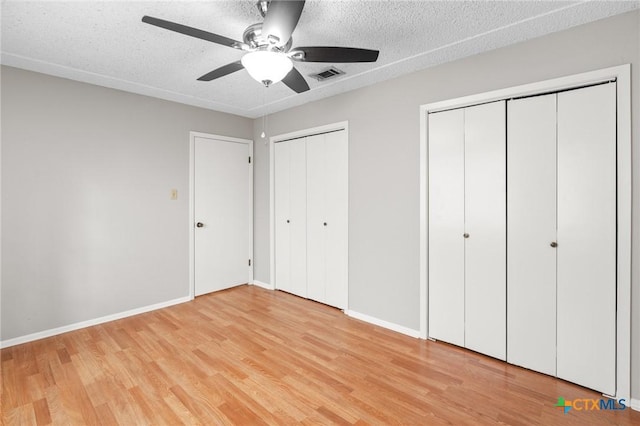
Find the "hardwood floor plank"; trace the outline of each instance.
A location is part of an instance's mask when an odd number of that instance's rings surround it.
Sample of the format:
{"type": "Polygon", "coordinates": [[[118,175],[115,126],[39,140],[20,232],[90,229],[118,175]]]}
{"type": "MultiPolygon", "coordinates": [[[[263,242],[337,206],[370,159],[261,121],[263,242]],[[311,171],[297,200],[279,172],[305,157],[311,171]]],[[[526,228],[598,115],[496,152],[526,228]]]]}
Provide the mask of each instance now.
{"type": "Polygon", "coordinates": [[[328,409],[322,406],[317,409],[318,413],[329,420],[332,424],[341,425],[351,425],[354,423],[345,419],[328,409]]]}
{"type": "Polygon", "coordinates": [[[21,405],[8,410],[5,412],[3,409],[3,423],[9,425],[36,425],[37,423],[32,403],[25,405],[21,405]]]}
{"type": "Polygon", "coordinates": [[[145,392],[138,386],[128,390],[137,405],[138,405],[146,417],[152,420],[152,424],[180,424],[181,420],[171,409],[166,403],[163,397],[153,392],[145,392]]]}
{"type": "Polygon", "coordinates": [[[57,384],[56,386],[60,393],[60,396],[64,409],[71,419],[73,424],[98,424],[97,416],[88,396],[85,386],[81,381],[73,364],[71,362],[63,364],[52,364],[53,373],[57,384]]]}
{"type": "Polygon", "coordinates": [[[35,416],[36,424],[39,426],[52,424],[52,420],[48,405],[46,398],[42,398],[33,402],[33,407],[35,416]]]}
{"type": "Polygon", "coordinates": [[[601,399],[596,392],[444,343],[418,340],[346,316],[339,310],[278,291],[269,291],[252,286],[243,286],[199,297],[191,302],[0,350],[2,423],[8,425],[85,425],[266,424],[270,425],[317,424],[393,425],[398,424],[460,425],[497,424],[526,425],[640,425],[640,413],[632,411],[563,411],[555,405],[558,399],[601,399]]]}
{"type": "Polygon", "coordinates": [[[38,373],[28,376],[26,379],[26,384],[25,388],[26,396],[30,401],[37,401],[42,399],[46,397],[45,391],[46,389],[46,381],[42,374],[38,373]]]}
{"type": "Polygon", "coordinates": [[[194,392],[188,393],[179,385],[175,385],[170,388],[171,391],[188,411],[203,424],[210,422],[212,424],[219,424],[228,423],[228,419],[205,397],[194,395],[194,392]]]}
{"type": "Polygon", "coordinates": [[[16,367],[20,370],[20,375],[30,376],[39,372],[38,364],[36,362],[36,353],[30,350],[22,345],[19,345],[14,352],[14,359],[16,367]]]}
{"type": "Polygon", "coordinates": [[[18,399],[21,393],[19,387],[19,379],[17,376],[17,369],[15,365],[15,361],[13,358],[12,348],[1,349],[2,352],[6,351],[11,352],[11,356],[3,357],[2,366],[2,373],[3,397],[0,402],[3,414],[19,405],[18,399]]]}
{"type": "MultiPolygon", "coordinates": [[[[69,415],[62,403],[59,390],[58,390],[57,386],[51,386],[46,389],[46,398],[49,411],[52,420],[52,424],[57,425],[71,425],[73,424],[69,415]]],[[[12,423],[7,423],[8,425],[12,423]]]]}
{"type": "Polygon", "coordinates": [[[97,406],[95,411],[98,413],[100,421],[100,425],[107,426],[114,426],[119,424],[116,418],[107,403],[102,404],[97,406]]]}
{"type": "Polygon", "coordinates": [[[226,402],[220,405],[221,411],[231,420],[233,424],[239,424],[266,425],[268,420],[271,419],[271,424],[276,424],[275,420],[270,412],[262,406],[253,398],[241,390],[232,382],[228,380],[223,376],[218,374],[209,378],[208,383],[214,385],[216,391],[222,395],[226,402]]]}
{"type": "Polygon", "coordinates": [[[274,416],[279,422],[287,424],[293,424],[298,423],[308,415],[312,410],[311,406],[306,405],[296,397],[292,390],[280,381],[274,382],[264,377],[256,376],[247,377],[244,381],[236,383],[237,387],[257,399],[261,405],[270,409],[274,416]]]}
{"type": "MultiPolygon", "coordinates": [[[[182,424],[189,425],[199,425],[204,423],[194,416],[187,407],[184,406],[176,396],[176,395],[172,393],[163,399],[165,402],[175,414],[175,415],[181,419],[182,424]]],[[[224,422],[219,422],[220,425],[227,424],[224,422]]],[[[213,420],[211,423],[213,424],[213,420]]]]}
{"type": "Polygon", "coordinates": [[[59,349],[58,350],[58,359],[59,357],[61,363],[64,364],[71,362],[71,357],[67,351],[67,349],[65,348],[61,348],[59,349]]]}

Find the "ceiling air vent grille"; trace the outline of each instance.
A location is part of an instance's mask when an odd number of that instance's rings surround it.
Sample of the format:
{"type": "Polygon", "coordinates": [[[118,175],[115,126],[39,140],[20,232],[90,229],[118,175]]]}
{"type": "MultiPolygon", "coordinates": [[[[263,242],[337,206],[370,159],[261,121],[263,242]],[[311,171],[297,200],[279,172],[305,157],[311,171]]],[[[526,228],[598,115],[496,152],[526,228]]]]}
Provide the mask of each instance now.
{"type": "Polygon", "coordinates": [[[336,78],[337,76],[345,74],[345,72],[334,67],[332,67],[318,73],[310,75],[310,76],[318,81],[324,81],[329,79],[336,78]]]}

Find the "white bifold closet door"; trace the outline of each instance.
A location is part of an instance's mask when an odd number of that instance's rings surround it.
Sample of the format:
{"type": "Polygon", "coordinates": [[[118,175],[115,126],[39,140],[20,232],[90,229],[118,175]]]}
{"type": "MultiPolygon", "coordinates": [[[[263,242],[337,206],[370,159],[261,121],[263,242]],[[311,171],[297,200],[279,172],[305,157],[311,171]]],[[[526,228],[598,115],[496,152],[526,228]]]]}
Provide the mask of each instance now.
{"type": "Polygon", "coordinates": [[[275,182],[274,186],[275,204],[275,278],[277,288],[307,298],[306,245],[306,148],[304,140],[292,140],[274,144],[275,153],[274,166],[275,182]]]}
{"type": "Polygon", "coordinates": [[[467,108],[429,114],[429,337],[466,347],[497,358],[505,359],[506,345],[506,279],[505,266],[506,244],[506,213],[505,102],[501,101],[467,108]]]}
{"type": "Polygon", "coordinates": [[[274,159],[274,173],[275,181],[274,186],[275,208],[275,278],[277,288],[284,291],[292,292],[290,255],[291,257],[290,225],[290,145],[286,142],[282,142],[274,145],[275,156],[274,159]]]}
{"type": "Polygon", "coordinates": [[[430,337],[464,347],[464,280],[465,276],[464,259],[464,109],[446,111],[429,114],[428,120],[428,177],[429,227],[428,242],[429,254],[428,259],[429,291],[428,328],[430,337]]]}
{"type": "Polygon", "coordinates": [[[556,249],[550,245],[556,238],[556,94],[547,95],[508,101],[508,144],[507,177],[508,185],[507,234],[508,238],[507,275],[508,294],[507,343],[507,362],[551,375],[556,375],[556,249]]]}
{"type": "Polygon", "coordinates": [[[465,188],[465,253],[465,347],[502,360],[506,359],[506,109],[504,101],[465,108],[465,172],[464,176],[465,188]]]}
{"type": "Polygon", "coordinates": [[[616,391],[616,86],[612,83],[548,95],[509,101],[508,144],[508,358],[509,362],[565,379],[613,396],[616,391]]]}
{"type": "Polygon", "coordinates": [[[307,163],[306,171],[307,181],[307,297],[320,302],[340,308],[346,308],[348,292],[348,147],[345,130],[306,137],[307,163]]]}
{"type": "Polygon", "coordinates": [[[612,395],[616,393],[616,152],[616,84],[610,83],[558,94],[558,263],[557,377],[612,395]]]}

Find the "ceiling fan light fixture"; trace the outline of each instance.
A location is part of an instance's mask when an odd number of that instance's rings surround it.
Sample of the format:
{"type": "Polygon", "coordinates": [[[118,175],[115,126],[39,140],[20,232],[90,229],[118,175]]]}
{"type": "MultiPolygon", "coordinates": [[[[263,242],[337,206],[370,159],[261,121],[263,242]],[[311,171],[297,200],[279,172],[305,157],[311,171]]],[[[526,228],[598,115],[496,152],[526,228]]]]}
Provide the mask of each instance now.
{"type": "Polygon", "coordinates": [[[241,62],[244,67],[255,80],[264,84],[267,86],[280,81],[290,72],[293,66],[292,62],[284,53],[269,51],[256,51],[248,53],[242,57],[241,62]]]}
{"type": "Polygon", "coordinates": [[[257,0],[257,6],[264,20],[247,27],[243,33],[242,42],[217,34],[169,21],[144,15],[141,22],[188,36],[247,52],[241,60],[237,60],[198,77],[198,81],[211,81],[238,71],[245,68],[253,78],[267,87],[280,81],[296,93],[302,93],[311,89],[302,74],[294,67],[292,62],[346,63],[367,62],[377,62],[379,51],[375,50],[347,47],[313,46],[291,48],[293,43],[292,35],[300,19],[306,0],[257,0]]]}

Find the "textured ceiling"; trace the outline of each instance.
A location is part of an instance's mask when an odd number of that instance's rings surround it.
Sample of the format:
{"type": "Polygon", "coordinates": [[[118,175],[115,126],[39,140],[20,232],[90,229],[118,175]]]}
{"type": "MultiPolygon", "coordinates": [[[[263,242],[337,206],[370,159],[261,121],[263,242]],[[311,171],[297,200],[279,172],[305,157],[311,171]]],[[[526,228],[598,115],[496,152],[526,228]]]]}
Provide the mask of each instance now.
{"type": "Polygon", "coordinates": [[[639,8],[640,1],[575,2],[571,1],[354,1],[308,0],[293,36],[293,46],[343,46],[377,49],[381,52],[377,63],[336,64],[346,75],[324,82],[318,82],[306,76],[326,69],[330,64],[298,63],[297,67],[311,86],[310,91],[298,95],[280,83],[266,90],[243,70],[211,82],[196,81],[198,77],[220,66],[240,59],[243,52],[141,23],[142,16],[147,15],[184,24],[239,40],[246,26],[262,20],[255,6],[255,0],[219,1],[23,1],[2,0],[1,13],[1,60],[3,64],[254,118],[269,113],[299,105],[435,65],[639,8]]]}

